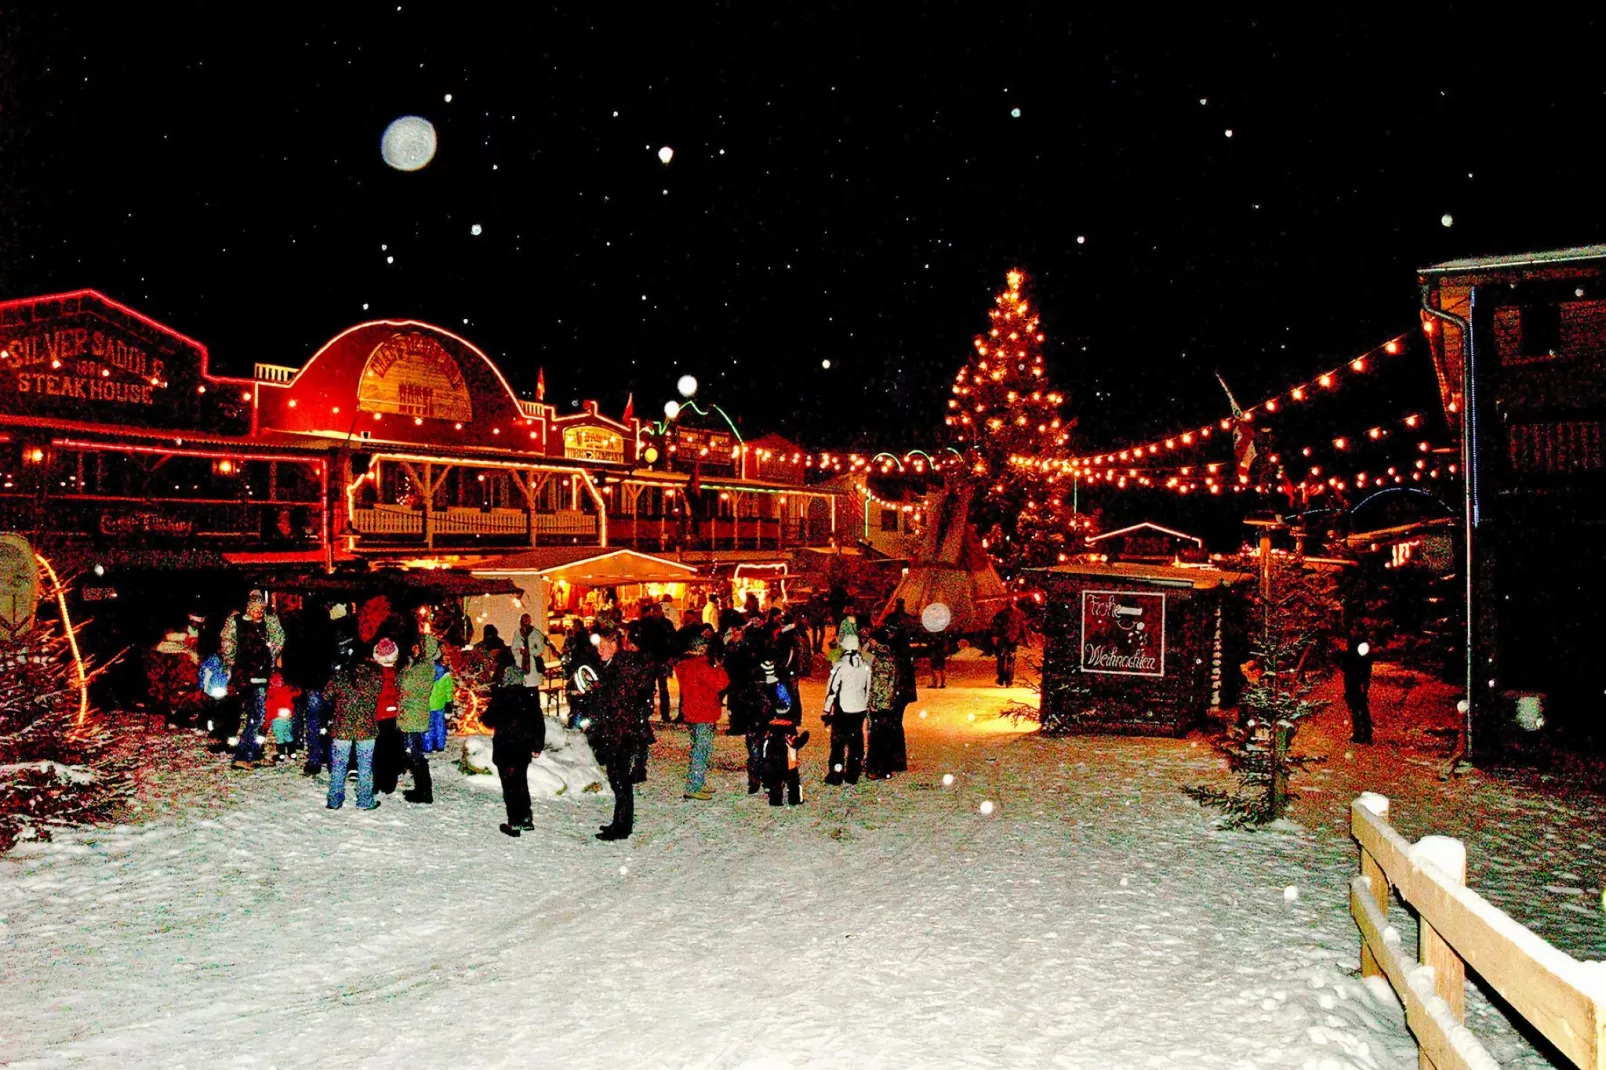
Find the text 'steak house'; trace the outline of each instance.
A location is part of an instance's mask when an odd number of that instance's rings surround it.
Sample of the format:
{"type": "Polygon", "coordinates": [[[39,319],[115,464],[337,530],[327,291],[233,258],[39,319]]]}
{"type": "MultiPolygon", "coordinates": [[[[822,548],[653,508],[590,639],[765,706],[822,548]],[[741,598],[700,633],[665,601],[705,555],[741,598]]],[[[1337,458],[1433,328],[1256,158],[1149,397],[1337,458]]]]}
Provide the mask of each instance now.
{"type": "Polygon", "coordinates": [[[166,546],[177,556],[205,548],[235,560],[324,563],[344,554],[398,558],[438,552],[471,556],[536,545],[630,546],[653,550],[768,551],[829,541],[837,513],[834,490],[803,485],[803,465],[743,442],[734,425],[720,432],[673,426],[654,433],[630,413],[615,420],[588,401],[573,412],[517,397],[496,365],[468,340],[434,325],[408,320],[375,320],[343,331],[299,365],[257,364],[252,378],[215,375],[205,346],[93,290],[0,303],[0,526],[106,554],[166,546]]]}

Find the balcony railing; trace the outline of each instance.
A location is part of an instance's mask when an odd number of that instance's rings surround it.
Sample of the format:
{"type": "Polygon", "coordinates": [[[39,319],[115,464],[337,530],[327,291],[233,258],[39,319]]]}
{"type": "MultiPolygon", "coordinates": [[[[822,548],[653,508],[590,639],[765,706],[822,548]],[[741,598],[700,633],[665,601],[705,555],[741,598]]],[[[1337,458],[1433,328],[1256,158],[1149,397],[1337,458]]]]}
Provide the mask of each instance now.
{"type": "Polygon", "coordinates": [[[254,367],[254,377],[256,381],[281,384],[287,384],[293,380],[299,369],[294,367],[263,363],[256,363],[254,367]]]}
{"type": "MultiPolygon", "coordinates": [[[[497,508],[488,511],[470,507],[451,507],[445,510],[436,510],[430,518],[436,536],[475,535],[527,536],[529,531],[529,514],[524,510],[497,508]]],[[[359,534],[387,536],[408,535],[423,537],[424,515],[422,510],[396,505],[381,504],[352,511],[352,526],[359,534]]],[[[554,513],[535,513],[536,533],[542,535],[571,536],[591,536],[597,534],[597,517],[592,514],[567,510],[554,513]]]]}

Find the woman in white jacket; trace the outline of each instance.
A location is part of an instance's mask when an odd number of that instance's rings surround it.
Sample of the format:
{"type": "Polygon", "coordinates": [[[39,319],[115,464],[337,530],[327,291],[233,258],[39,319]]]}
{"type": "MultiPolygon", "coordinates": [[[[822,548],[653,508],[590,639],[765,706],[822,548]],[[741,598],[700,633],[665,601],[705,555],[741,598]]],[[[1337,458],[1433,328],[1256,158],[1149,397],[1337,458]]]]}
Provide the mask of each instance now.
{"type": "Polygon", "coordinates": [[[871,691],[871,667],[860,655],[858,637],[849,633],[841,638],[842,656],[830,674],[822,719],[831,727],[831,738],[829,766],[825,782],[832,785],[855,784],[859,779],[864,756],[864,727],[871,691]]]}

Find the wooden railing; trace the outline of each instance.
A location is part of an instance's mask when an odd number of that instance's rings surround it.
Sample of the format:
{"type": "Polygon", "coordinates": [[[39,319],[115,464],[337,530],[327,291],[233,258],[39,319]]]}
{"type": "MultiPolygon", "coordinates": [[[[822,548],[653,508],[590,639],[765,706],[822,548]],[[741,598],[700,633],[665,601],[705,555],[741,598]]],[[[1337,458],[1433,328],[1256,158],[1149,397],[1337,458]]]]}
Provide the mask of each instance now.
{"type": "MultiPolygon", "coordinates": [[[[523,535],[528,532],[529,516],[526,510],[498,508],[488,511],[467,507],[452,507],[445,510],[436,510],[431,518],[437,535],[481,534],[486,535],[523,535]]],[[[381,503],[370,507],[352,510],[352,526],[357,532],[367,535],[424,535],[423,511],[409,507],[381,503]]],[[[537,532],[546,535],[573,536],[591,536],[597,533],[596,515],[581,511],[564,510],[553,513],[536,513],[535,518],[537,532]]]]}
{"type": "Polygon", "coordinates": [[[255,363],[254,368],[254,377],[256,381],[286,384],[293,380],[299,369],[295,367],[277,365],[266,363],[255,363]]]}
{"type": "Polygon", "coordinates": [[[1351,831],[1360,848],[1360,874],[1351,882],[1351,912],[1362,935],[1361,973],[1385,976],[1405,1007],[1407,1024],[1417,1041],[1422,1067],[1437,1070],[1488,1070],[1499,1067],[1465,1026],[1465,973],[1469,966],[1522,1017],[1580,1070],[1606,1070],[1606,963],[1582,962],[1560,951],[1465,886],[1466,858],[1464,845],[1450,837],[1428,836],[1412,846],[1388,824],[1389,800],[1366,792],[1351,804],[1351,831]],[[1400,934],[1388,921],[1391,888],[1419,917],[1419,963],[1411,963],[1402,952],[1400,934]]]}

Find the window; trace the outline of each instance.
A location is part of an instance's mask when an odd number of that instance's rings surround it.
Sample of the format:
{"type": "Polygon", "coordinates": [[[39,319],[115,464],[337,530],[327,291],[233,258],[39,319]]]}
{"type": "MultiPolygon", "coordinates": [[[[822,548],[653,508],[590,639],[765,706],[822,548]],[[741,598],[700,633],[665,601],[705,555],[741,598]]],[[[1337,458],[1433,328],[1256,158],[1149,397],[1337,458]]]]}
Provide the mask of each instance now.
{"type": "Polygon", "coordinates": [[[1552,303],[1522,305],[1520,318],[1521,355],[1525,357],[1540,358],[1559,354],[1561,347],[1561,318],[1559,305],[1552,303]]]}
{"type": "Polygon", "coordinates": [[[884,532],[897,532],[899,529],[899,511],[896,509],[884,508],[881,511],[881,530],[884,532]]]}

